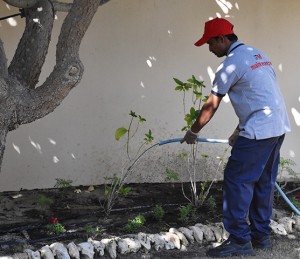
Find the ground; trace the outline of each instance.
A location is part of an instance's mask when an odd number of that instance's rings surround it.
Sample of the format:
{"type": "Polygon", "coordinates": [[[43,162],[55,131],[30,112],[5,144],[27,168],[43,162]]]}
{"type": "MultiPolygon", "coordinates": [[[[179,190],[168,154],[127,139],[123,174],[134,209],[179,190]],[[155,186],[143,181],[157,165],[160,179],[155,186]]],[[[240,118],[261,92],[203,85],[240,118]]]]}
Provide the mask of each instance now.
{"type": "MultiPolygon", "coordinates": [[[[131,232],[158,233],[162,231],[168,231],[170,227],[179,227],[192,225],[196,223],[208,224],[222,221],[222,182],[213,184],[210,194],[211,198],[198,209],[184,218],[179,208],[185,208],[189,202],[182,193],[182,187],[189,195],[189,184],[172,184],[168,183],[144,184],[132,184],[127,186],[130,190],[127,196],[120,197],[109,216],[106,216],[101,205],[104,201],[104,186],[95,186],[91,187],[83,186],[37,190],[22,190],[18,192],[6,192],[0,193],[0,256],[9,255],[22,251],[27,247],[36,250],[47,244],[53,243],[58,241],[67,244],[71,241],[78,243],[86,241],[89,236],[99,240],[106,237],[127,235],[131,232]],[[51,234],[46,226],[50,224],[55,218],[64,226],[66,232],[56,235],[51,234]],[[139,215],[143,215],[146,220],[143,226],[135,230],[127,223],[139,215]],[[162,208],[165,214],[160,221],[155,213],[157,207],[162,208]]],[[[300,248],[300,233],[293,233],[297,239],[291,240],[286,237],[272,235],[272,242],[275,248],[270,252],[256,251],[257,255],[251,258],[300,258],[296,248],[300,248]]],[[[205,253],[210,245],[206,243],[202,245],[196,244],[188,247],[187,251],[171,250],[156,251],[153,249],[147,253],[140,252],[124,256],[118,256],[118,258],[206,258],[205,253]]],[[[292,212],[280,197],[274,203],[275,208],[290,216],[292,212]]],[[[294,184],[287,187],[295,188],[294,184]]]]}

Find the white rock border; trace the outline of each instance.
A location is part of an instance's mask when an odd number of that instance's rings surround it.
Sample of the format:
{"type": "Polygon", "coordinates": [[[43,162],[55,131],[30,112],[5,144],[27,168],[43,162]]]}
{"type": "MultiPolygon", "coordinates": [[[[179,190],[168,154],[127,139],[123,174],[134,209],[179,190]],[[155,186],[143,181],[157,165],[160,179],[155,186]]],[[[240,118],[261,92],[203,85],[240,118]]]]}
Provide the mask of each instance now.
{"type": "MultiPolygon", "coordinates": [[[[175,249],[186,251],[188,246],[196,242],[202,244],[203,242],[210,243],[214,246],[228,238],[228,233],[224,228],[223,223],[217,223],[209,225],[205,225],[198,223],[193,226],[174,228],[170,228],[168,232],[162,232],[158,234],[147,234],[141,232],[135,235],[120,237],[105,238],[99,241],[89,238],[87,242],[83,242],[77,245],[72,242],[67,245],[57,242],[50,245],[47,245],[36,251],[25,249],[23,253],[18,253],[11,256],[2,256],[0,259],[15,259],[19,258],[26,259],[81,259],[93,259],[95,255],[101,257],[107,254],[113,259],[117,258],[117,254],[126,254],[135,253],[141,250],[150,251],[152,247],[157,251],[164,249],[170,250],[175,249]]],[[[300,216],[294,216],[292,217],[284,217],[278,220],[278,222],[271,220],[270,227],[274,234],[286,236],[292,239],[296,236],[290,234],[296,231],[300,231],[300,216]]]]}

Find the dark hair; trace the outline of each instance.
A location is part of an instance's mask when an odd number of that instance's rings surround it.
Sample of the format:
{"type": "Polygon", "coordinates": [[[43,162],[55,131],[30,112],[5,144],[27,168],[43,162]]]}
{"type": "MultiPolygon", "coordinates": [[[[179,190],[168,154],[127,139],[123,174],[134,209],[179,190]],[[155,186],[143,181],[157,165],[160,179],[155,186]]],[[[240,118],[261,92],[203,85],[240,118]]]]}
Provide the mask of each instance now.
{"type": "MultiPolygon", "coordinates": [[[[238,36],[234,34],[230,34],[223,36],[226,37],[229,41],[234,42],[238,40],[238,36]]],[[[212,37],[215,39],[218,40],[220,37],[221,36],[212,37]]]]}
{"type": "Polygon", "coordinates": [[[228,38],[228,40],[230,40],[232,42],[234,42],[238,40],[238,36],[234,34],[228,34],[230,35],[226,35],[224,36],[228,38]]]}

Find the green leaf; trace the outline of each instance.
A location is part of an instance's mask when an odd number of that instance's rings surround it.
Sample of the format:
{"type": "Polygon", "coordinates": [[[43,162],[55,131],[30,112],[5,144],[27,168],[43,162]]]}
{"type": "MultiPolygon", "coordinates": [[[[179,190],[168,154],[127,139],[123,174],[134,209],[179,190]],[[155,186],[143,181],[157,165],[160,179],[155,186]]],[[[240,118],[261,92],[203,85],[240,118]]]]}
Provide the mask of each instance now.
{"type": "Polygon", "coordinates": [[[203,96],[205,97],[201,100],[204,102],[206,102],[208,100],[209,96],[203,96]]]}
{"type": "Polygon", "coordinates": [[[175,89],[177,91],[183,91],[183,87],[181,86],[176,86],[175,89]]]}
{"type": "Polygon", "coordinates": [[[184,153],[180,153],[177,157],[179,158],[183,158],[188,157],[188,153],[182,152],[184,153]]]}
{"type": "Polygon", "coordinates": [[[139,124],[143,124],[146,120],[146,119],[142,117],[139,115],[138,114],[139,124]]]}
{"type": "Polygon", "coordinates": [[[117,141],[124,135],[129,131],[125,128],[123,127],[119,128],[118,128],[115,133],[115,138],[117,141]]]}
{"type": "Polygon", "coordinates": [[[176,83],[181,86],[185,85],[184,84],[183,82],[176,78],[173,78],[176,83]]]}
{"type": "Polygon", "coordinates": [[[185,91],[188,91],[191,87],[192,89],[192,84],[186,83],[184,87],[185,91]]]}
{"type": "Polygon", "coordinates": [[[202,98],[202,92],[194,91],[193,93],[195,94],[196,100],[198,100],[202,98]]]}
{"type": "Polygon", "coordinates": [[[131,110],[129,115],[133,117],[137,117],[136,113],[132,111],[131,110]]]}
{"type": "Polygon", "coordinates": [[[152,132],[149,128],[148,135],[147,133],[145,134],[146,138],[143,139],[145,140],[147,144],[149,144],[153,141],[154,137],[152,136],[152,132]]]}

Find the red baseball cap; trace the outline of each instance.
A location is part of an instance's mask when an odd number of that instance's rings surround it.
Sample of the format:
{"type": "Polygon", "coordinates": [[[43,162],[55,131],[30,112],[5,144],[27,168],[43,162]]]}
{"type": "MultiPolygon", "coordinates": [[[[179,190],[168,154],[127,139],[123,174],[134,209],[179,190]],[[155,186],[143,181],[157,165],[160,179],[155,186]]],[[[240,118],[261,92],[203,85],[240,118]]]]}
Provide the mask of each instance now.
{"type": "Polygon", "coordinates": [[[197,41],[194,45],[199,47],[206,43],[210,39],[221,35],[226,36],[224,35],[234,34],[233,29],[233,27],[235,26],[225,19],[221,18],[215,18],[211,20],[210,20],[205,23],[204,33],[200,40],[197,41]]]}

